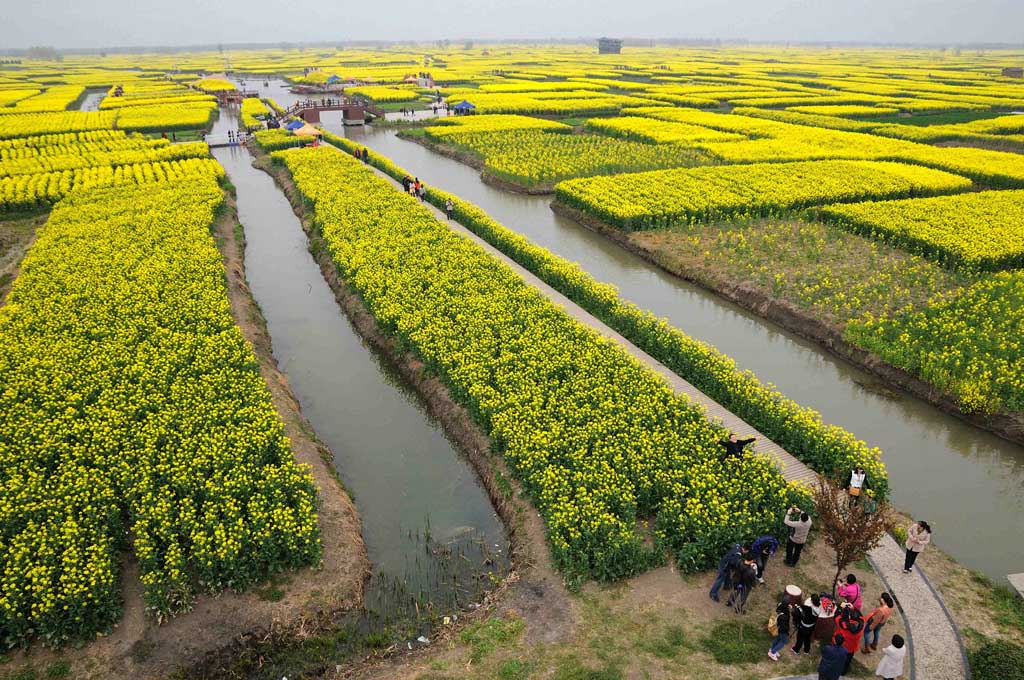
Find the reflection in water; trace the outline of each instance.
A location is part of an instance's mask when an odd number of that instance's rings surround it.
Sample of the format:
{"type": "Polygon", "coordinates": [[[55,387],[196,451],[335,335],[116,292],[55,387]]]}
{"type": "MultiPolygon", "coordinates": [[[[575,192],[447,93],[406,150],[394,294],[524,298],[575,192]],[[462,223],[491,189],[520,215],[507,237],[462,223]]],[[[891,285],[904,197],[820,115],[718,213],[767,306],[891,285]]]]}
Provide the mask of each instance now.
{"type": "MultiPolygon", "coordinates": [[[[713,345],[799,403],[818,410],[826,422],[838,424],[884,450],[896,505],[930,522],[935,529],[935,542],[964,564],[997,579],[1024,570],[1019,546],[1024,542],[1024,525],[1018,520],[1024,507],[1024,450],[907,395],[894,400],[869,388],[875,379],[817,347],[709,293],[665,273],[604,238],[550,211],[548,198],[503,192],[481,182],[477,171],[396,137],[394,131],[349,128],[344,133],[386,156],[418,177],[475,203],[505,225],[558,254],[575,261],[599,280],[617,285],[623,297],[657,314],[691,335],[713,345]]],[[[342,127],[325,120],[325,127],[342,133],[342,127]]]]}
{"type": "MultiPolygon", "coordinates": [[[[336,465],[360,512],[367,549],[376,572],[366,596],[367,608],[393,618],[407,610],[445,612],[465,603],[491,584],[487,571],[501,576],[507,568],[508,545],[504,530],[470,465],[458,455],[454,445],[393,370],[367,347],[342,313],[307,248],[307,239],[287,200],[268,175],[251,167],[251,156],[244,148],[232,147],[213,150],[237,190],[239,218],[246,232],[246,273],[254,298],[264,313],[279,367],[286,373],[309,422],[335,455],[336,465]]],[[[235,125],[231,115],[224,111],[218,125],[225,130],[235,125]]]]}

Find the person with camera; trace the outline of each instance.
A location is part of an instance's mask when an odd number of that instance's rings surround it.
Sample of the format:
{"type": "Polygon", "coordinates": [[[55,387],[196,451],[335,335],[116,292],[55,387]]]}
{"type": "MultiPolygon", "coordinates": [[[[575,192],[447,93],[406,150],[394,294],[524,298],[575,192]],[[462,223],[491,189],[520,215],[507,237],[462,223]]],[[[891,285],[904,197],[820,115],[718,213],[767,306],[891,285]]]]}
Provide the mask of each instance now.
{"type": "Polygon", "coordinates": [[[859,648],[864,632],[864,621],[858,609],[851,603],[847,601],[842,603],[836,616],[836,631],[844,637],[843,646],[847,654],[841,675],[848,675],[855,653],[859,648]]]}
{"type": "Polygon", "coordinates": [[[787,566],[796,566],[811,529],[812,521],[808,513],[804,512],[796,506],[789,509],[784,519],[784,524],[793,529],[786,546],[786,556],[784,562],[787,566]]]}

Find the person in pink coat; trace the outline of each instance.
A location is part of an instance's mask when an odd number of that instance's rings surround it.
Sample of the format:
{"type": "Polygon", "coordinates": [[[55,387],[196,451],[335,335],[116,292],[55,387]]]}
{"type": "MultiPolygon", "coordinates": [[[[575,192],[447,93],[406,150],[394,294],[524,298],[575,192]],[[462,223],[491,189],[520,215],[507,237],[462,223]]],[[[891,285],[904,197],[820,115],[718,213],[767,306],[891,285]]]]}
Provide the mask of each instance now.
{"type": "Polygon", "coordinates": [[[836,592],[837,596],[844,598],[847,602],[851,603],[859,612],[862,608],[862,590],[860,584],[858,583],[855,575],[851,573],[847,575],[845,583],[837,583],[837,588],[836,592]]]}

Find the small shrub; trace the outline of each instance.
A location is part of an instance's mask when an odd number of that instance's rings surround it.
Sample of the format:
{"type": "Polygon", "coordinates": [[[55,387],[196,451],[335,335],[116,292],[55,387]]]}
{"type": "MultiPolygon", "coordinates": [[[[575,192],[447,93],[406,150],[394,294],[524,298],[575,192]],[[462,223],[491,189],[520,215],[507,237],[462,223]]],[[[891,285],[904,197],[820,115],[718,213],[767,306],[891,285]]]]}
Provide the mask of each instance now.
{"type": "Polygon", "coordinates": [[[970,666],[974,680],[1024,680],[1024,646],[1001,640],[991,640],[986,642],[979,648],[970,654],[970,666]]]}
{"type": "Polygon", "coordinates": [[[905,545],[907,538],[907,529],[902,526],[895,526],[891,529],[890,533],[900,546],[905,545]]]}

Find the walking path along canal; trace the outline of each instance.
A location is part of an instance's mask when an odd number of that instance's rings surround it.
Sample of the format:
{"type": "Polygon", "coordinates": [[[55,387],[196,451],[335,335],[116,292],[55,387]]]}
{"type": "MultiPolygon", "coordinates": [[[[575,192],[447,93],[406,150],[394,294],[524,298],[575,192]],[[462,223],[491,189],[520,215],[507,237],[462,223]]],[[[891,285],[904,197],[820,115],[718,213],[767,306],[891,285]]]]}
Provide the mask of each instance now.
{"type": "MultiPolygon", "coordinates": [[[[918,566],[911,574],[903,574],[903,549],[887,534],[880,545],[870,553],[871,563],[897,600],[908,630],[911,677],[920,680],[966,680],[968,673],[960,634],[939,595],[918,566]]],[[[776,461],[787,481],[798,481],[813,485],[818,477],[807,466],[738,417],[707,396],[609,327],[466,228],[454,221],[448,221],[442,211],[428,203],[422,203],[441,223],[475,243],[514,271],[528,283],[540,291],[568,314],[601,335],[614,341],[635,358],[665,378],[674,391],[701,405],[709,417],[743,438],[757,437],[754,447],[758,454],[768,456],[776,461]]],[[[401,184],[376,168],[371,169],[401,192],[401,184]]]]}
{"type": "Polygon", "coordinates": [[[1018,519],[1024,511],[1024,448],[981,430],[913,397],[870,389],[877,380],[811,342],[806,341],[712,293],[684,281],[635,256],[607,238],[550,211],[550,197],[515,194],[482,183],[478,171],[399,137],[392,131],[325,126],[381,154],[424,181],[474,203],[498,221],[532,241],[581,266],[597,280],[617,286],[622,297],[662,318],[692,337],[707,342],[798,403],[820,411],[825,422],[836,424],[883,450],[894,504],[929,522],[935,529],[934,542],[968,568],[979,570],[1001,583],[1007,574],[1023,571],[1019,547],[1024,541],[1024,525],[1018,519]]]}

